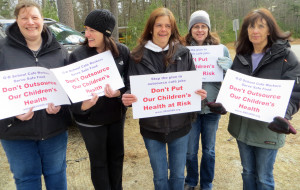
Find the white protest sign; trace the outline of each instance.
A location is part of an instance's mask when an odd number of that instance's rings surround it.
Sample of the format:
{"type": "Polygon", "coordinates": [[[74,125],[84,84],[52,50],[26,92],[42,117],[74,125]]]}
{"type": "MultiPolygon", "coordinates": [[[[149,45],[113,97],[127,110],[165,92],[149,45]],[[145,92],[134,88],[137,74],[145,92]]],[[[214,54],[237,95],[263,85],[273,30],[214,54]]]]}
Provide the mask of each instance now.
{"type": "Polygon", "coordinates": [[[144,75],[130,76],[131,93],[137,96],[138,101],[132,104],[133,112],[133,119],[142,118],[153,117],[165,115],[169,115],[188,112],[201,111],[201,96],[195,94],[195,91],[202,88],[201,73],[197,71],[186,71],[184,72],[179,72],[158,74],[144,75]]]}
{"type": "Polygon", "coordinates": [[[0,119],[2,119],[22,114],[27,112],[32,107],[34,107],[33,111],[44,109],[48,107],[48,103],[53,103],[56,105],[70,104],[70,102],[67,95],[53,74],[49,69],[41,67],[28,67],[24,68],[2,71],[0,73],[0,97],[1,105],[2,109],[0,113],[0,119]]]}
{"type": "Polygon", "coordinates": [[[104,95],[104,88],[106,84],[110,84],[113,90],[117,90],[125,86],[116,65],[112,55],[110,51],[107,51],[88,58],[66,66],[60,68],[52,69],[51,70],[55,75],[61,84],[73,103],[83,101],[92,98],[92,93],[96,93],[99,97],[104,95]]]}
{"type": "Polygon", "coordinates": [[[226,110],[232,113],[243,116],[249,118],[266,122],[271,122],[275,116],[279,116],[284,117],[290,97],[294,82],[293,80],[276,80],[257,78],[242,74],[235,71],[228,69],[225,78],[223,82],[216,101],[222,103],[226,110]]]}
{"type": "Polygon", "coordinates": [[[208,46],[187,46],[190,50],[191,54],[192,54],[196,69],[202,72],[202,81],[205,82],[216,82],[223,81],[223,70],[217,64],[218,57],[223,57],[224,55],[223,51],[224,47],[221,45],[210,45],[208,46]]]}

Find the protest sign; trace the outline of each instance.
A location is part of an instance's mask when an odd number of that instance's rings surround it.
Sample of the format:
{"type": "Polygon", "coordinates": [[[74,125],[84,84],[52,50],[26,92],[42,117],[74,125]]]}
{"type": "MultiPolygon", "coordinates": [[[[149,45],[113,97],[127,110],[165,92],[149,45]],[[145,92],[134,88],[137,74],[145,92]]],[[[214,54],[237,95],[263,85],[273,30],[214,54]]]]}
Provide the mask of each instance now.
{"type": "Polygon", "coordinates": [[[106,84],[110,84],[113,90],[117,90],[125,86],[116,65],[112,55],[110,51],[104,52],[83,60],[77,62],[63,67],[52,69],[51,70],[55,75],[61,84],[73,103],[83,101],[92,98],[92,93],[96,93],[99,97],[104,95],[104,88],[106,84]]]}
{"type": "Polygon", "coordinates": [[[53,103],[56,105],[70,104],[70,102],[67,95],[53,74],[49,69],[41,67],[28,67],[24,68],[2,71],[0,73],[0,96],[1,106],[0,119],[2,119],[26,113],[32,107],[34,108],[33,111],[44,109],[48,107],[48,103],[53,103]]]}
{"type": "Polygon", "coordinates": [[[258,78],[245,75],[229,69],[226,74],[225,78],[223,82],[216,101],[222,103],[226,110],[232,113],[243,116],[249,118],[266,122],[271,122],[275,116],[279,116],[284,117],[290,97],[294,82],[293,80],[275,80],[258,78]]]}
{"type": "Polygon", "coordinates": [[[223,57],[224,55],[223,51],[224,47],[221,45],[210,45],[208,46],[187,46],[190,50],[191,54],[192,54],[196,69],[202,72],[202,81],[205,82],[216,82],[223,81],[223,71],[217,64],[218,57],[223,57]]]}
{"type": "Polygon", "coordinates": [[[142,118],[153,117],[165,115],[169,115],[188,112],[199,111],[201,110],[201,96],[195,94],[195,91],[202,88],[201,73],[197,71],[187,71],[183,72],[179,72],[158,74],[144,75],[130,76],[131,92],[133,94],[137,97],[138,101],[132,104],[133,112],[133,119],[142,118]]]}

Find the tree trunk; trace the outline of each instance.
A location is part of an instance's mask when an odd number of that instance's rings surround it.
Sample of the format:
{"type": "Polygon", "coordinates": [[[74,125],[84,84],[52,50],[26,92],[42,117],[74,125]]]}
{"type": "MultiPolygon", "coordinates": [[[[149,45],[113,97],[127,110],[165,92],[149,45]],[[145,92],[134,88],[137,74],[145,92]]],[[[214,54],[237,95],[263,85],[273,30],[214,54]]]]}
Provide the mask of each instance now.
{"type": "Polygon", "coordinates": [[[191,12],[190,9],[191,11],[190,0],[187,0],[186,3],[186,23],[189,23],[189,20],[191,12]]]}
{"type": "Polygon", "coordinates": [[[119,39],[118,26],[118,4],[117,0],[111,0],[110,3],[111,11],[112,13],[115,17],[116,22],[114,30],[112,36],[115,40],[116,41],[120,40],[119,39]]]}
{"type": "Polygon", "coordinates": [[[73,11],[73,7],[72,0],[57,0],[57,4],[58,12],[59,21],[67,25],[72,28],[75,28],[74,17],[73,11]]]}
{"type": "Polygon", "coordinates": [[[180,0],[176,1],[178,2],[178,9],[179,15],[178,13],[179,17],[179,23],[183,22],[183,18],[182,5],[182,1],[180,0]]]}
{"type": "Polygon", "coordinates": [[[88,12],[92,12],[90,11],[94,10],[95,6],[94,8],[94,1],[92,0],[88,0],[87,4],[88,2],[88,12]]]}
{"type": "Polygon", "coordinates": [[[171,7],[171,0],[168,0],[167,3],[167,8],[170,9],[171,7]]]}
{"type": "Polygon", "coordinates": [[[41,8],[44,9],[46,5],[47,1],[46,3],[46,0],[42,0],[42,4],[41,8]]]}

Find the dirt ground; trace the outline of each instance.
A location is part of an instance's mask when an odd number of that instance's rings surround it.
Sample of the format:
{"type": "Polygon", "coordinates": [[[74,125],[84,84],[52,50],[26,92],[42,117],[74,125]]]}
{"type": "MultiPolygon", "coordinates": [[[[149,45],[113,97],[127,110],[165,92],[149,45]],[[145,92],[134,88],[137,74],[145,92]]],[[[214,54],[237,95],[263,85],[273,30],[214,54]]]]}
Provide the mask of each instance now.
{"type": "MultiPolygon", "coordinates": [[[[125,155],[123,177],[123,186],[124,190],[153,190],[153,176],[147,153],[141,136],[139,132],[138,120],[133,120],[130,108],[127,113],[124,136],[125,140],[125,155]]],[[[216,161],[214,185],[214,190],[238,190],[242,189],[241,167],[239,155],[236,142],[227,131],[228,118],[229,114],[221,117],[217,134],[216,147],[216,161]]],[[[300,125],[300,112],[296,114],[291,122],[298,132],[298,135],[288,135],[286,139],[286,143],[284,147],[279,150],[276,161],[274,170],[274,174],[277,190],[300,190],[300,125]]],[[[83,141],[77,128],[75,127],[69,127],[69,137],[67,153],[67,168],[68,190],[92,190],[93,188],[90,178],[89,159],[83,141]]],[[[4,151],[1,146],[0,151],[0,190],[15,190],[15,186],[4,151]]],[[[228,44],[232,58],[234,57],[233,44],[228,44]]],[[[201,157],[201,148],[200,153],[199,157],[201,157]]]]}
{"type": "MultiPolygon", "coordinates": [[[[123,184],[124,190],[150,190],[154,189],[152,180],[153,176],[147,153],[141,136],[139,132],[138,120],[133,120],[131,110],[132,109],[128,109],[125,131],[125,157],[123,177],[123,184]]],[[[217,133],[216,150],[216,164],[214,186],[215,190],[237,190],[242,189],[241,168],[236,142],[227,131],[228,114],[221,117],[219,128],[217,133]]],[[[295,190],[300,189],[299,185],[300,179],[300,125],[300,112],[293,117],[292,123],[298,131],[298,135],[288,135],[286,141],[286,145],[279,150],[275,166],[274,173],[276,184],[276,189],[281,190],[295,190]]],[[[90,173],[88,156],[83,141],[77,128],[72,126],[69,130],[69,138],[67,154],[67,168],[68,190],[92,190],[93,188],[90,178],[90,173]]],[[[15,190],[14,182],[3,150],[1,146],[0,151],[0,190],[15,190]]]]}

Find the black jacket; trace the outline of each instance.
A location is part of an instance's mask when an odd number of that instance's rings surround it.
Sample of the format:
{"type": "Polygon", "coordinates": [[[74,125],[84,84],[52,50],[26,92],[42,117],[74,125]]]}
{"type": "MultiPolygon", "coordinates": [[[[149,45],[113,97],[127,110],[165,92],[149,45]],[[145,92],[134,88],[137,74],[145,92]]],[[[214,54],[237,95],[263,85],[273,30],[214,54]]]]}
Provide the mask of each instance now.
{"type": "MultiPolygon", "coordinates": [[[[71,104],[71,110],[73,114],[75,120],[83,124],[96,125],[100,125],[111,124],[120,120],[125,115],[126,109],[124,105],[122,104],[121,97],[109,98],[105,96],[100,96],[96,104],[88,110],[84,111],[81,110],[82,102],[71,104]]],[[[129,50],[124,44],[116,43],[119,51],[119,56],[114,58],[116,65],[121,76],[125,79],[127,79],[128,64],[129,58],[129,50]]],[[[82,45],[71,53],[70,58],[70,64],[98,54],[95,48],[90,48],[86,45],[82,45]]],[[[124,88],[120,89],[121,95],[127,90],[126,85],[124,88]]],[[[124,83],[127,84],[127,82],[124,83]]]]}
{"type": "MultiPolygon", "coordinates": [[[[7,37],[1,40],[0,41],[0,71],[35,66],[39,66],[49,68],[54,68],[66,65],[68,61],[68,55],[67,50],[54,39],[50,30],[46,27],[42,34],[43,43],[41,49],[35,58],[31,50],[27,47],[26,42],[16,23],[13,23],[6,32],[7,37]]],[[[62,107],[59,113],[53,115],[46,112],[45,109],[34,112],[34,115],[32,119],[27,121],[21,121],[14,117],[0,120],[0,138],[3,139],[16,140],[14,139],[24,140],[28,139],[35,140],[40,140],[49,138],[66,131],[70,116],[67,106],[62,106],[62,107]]],[[[3,107],[1,111],[6,111],[3,107]]]]}
{"type": "MultiPolygon", "coordinates": [[[[179,114],[162,116],[147,118],[143,118],[139,120],[140,128],[142,136],[163,142],[169,142],[177,138],[181,137],[185,135],[190,131],[191,127],[191,123],[195,116],[195,113],[185,113],[179,114]]],[[[165,69],[164,72],[160,72],[157,65],[159,64],[163,65],[163,57],[165,52],[155,52],[146,48],[145,48],[142,60],[138,63],[132,60],[130,61],[128,74],[129,76],[136,75],[154,74],[161,73],[177,72],[195,70],[195,68],[191,53],[189,51],[186,47],[178,44],[178,49],[173,57],[174,63],[169,64],[165,69]]]]}

